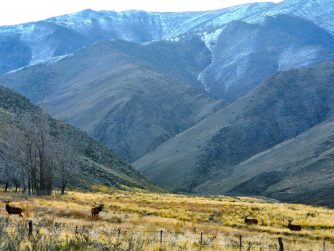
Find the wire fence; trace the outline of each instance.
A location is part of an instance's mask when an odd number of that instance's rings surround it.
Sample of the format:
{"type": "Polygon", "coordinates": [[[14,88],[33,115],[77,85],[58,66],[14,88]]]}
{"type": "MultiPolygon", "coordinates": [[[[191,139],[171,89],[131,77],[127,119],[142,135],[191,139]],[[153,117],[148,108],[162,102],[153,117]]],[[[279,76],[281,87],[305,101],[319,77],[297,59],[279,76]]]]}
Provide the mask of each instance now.
{"type": "Polygon", "coordinates": [[[65,227],[58,223],[54,223],[53,225],[40,223],[35,224],[31,221],[18,223],[2,222],[0,228],[4,228],[8,227],[25,229],[27,235],[38,237],[57,238],[62,234],[68,238],[79,238],[87,236],[91,238],[97,238],[102,236],[107,237],[112,245],[120,245],[130,239],[139,239],[148,244],[160,245],[162,247],[187,247],[191,246],[193,248],[204,249],[208,247],[214,250],[245,250],[249,251],[256,250],[289,250],[287,251],[304,250],[321,251],[334,250],[334,242],[327,240],[314,240],[303,238],[295,238],[287,237],[262,235],[250,236],[238,234],[230,234],[214,232],[215,233],[203,232],[195,232],[197,233],[188,232],[168,231],[163,229],[156,231],[124,229],[120,228],[113,229],[103,228],[103,226],[96,227],[92,226],[70,226],[65,227]],[[46,231],[40,231],[45,228],[47,226],[46,231]]]}

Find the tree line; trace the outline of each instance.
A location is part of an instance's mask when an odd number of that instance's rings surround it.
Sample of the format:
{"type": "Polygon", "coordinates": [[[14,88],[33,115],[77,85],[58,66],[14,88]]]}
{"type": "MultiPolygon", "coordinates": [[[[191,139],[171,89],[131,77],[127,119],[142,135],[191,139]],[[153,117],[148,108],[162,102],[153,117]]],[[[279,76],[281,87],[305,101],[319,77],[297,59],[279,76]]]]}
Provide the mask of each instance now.
{"type": "Polygon", "coordinates": [[[0,124],[0,181],[3,185],[6,192],[12,185],[17,192],[19,188],[27,195],[35,195],[39,196],[46,195],[50,195],[55,188],[59,188],[63,195],[70,181],[75,175],[77,168],[77,151],[76,147],[80,140],[76,140],[70,135],[65,124],[59,118],[51,129],[49,116],[42,107],[38,111],[38,113],[33,116],[25,114],[19,117],[9,116],[5,123],[0,124]]]}

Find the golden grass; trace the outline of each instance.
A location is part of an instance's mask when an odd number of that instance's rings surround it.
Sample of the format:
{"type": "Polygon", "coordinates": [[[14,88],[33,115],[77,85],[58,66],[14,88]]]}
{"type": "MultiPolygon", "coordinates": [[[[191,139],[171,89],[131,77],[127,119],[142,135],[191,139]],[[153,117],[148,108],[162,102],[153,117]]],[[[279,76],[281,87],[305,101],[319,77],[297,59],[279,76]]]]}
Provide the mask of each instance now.
{"type": "Polygon", "coordinates": [[[1,206],[0,215],[2,224],[5,224],[4,231],[8,238],[16,238],[18,249],[27,250],[43,250],[46,245],[52,245],[60,250],[109,250],[151,250],[195,250],[200,248],[200,237],[203,232],[202,246],[200,250],[238,250],[239,238],[241,234],[245,250],[277,249],[277,237],[283,237],[287,250],[323,250],[323,240],[329,250],[333,249],[334,235],[334,210],[304,205],[276,203],[254,198],[237,198],[217,196],[202,197],[167,194],[148,193],[138,190],[126,190],[122,191],[103,188],[94,193],[77,192],[73,191],[64,196],[56,195],[48,197],[31,198],[24,200],[19,194],[9,193],[0,193],[0,199],[13,199],[13,205],[17,205],[25,209],[25,219],[11,215],[8,220],[3,204],[1,206]],[[96,222],[92,221],[90,215],[90,208],[95,204],[104,203],[106,209],[100,215],[100,220],[96,222]],[[25,221],[29,219],[33,220],[35,228],[34,236],[29,238],[25,235],[16,237],[18,230],[26,231],[25,221]],[[294,217],[294,224],[300,224],[304,229],[300,232],[291,232],[287,227],[284,217],[294,217]],[[255,226],[246,226],[243,219],[243,212],[259,219],[259,224],[255,226]],[[160,244],[160,230],[163,230],[163,242],[160,244]]]}

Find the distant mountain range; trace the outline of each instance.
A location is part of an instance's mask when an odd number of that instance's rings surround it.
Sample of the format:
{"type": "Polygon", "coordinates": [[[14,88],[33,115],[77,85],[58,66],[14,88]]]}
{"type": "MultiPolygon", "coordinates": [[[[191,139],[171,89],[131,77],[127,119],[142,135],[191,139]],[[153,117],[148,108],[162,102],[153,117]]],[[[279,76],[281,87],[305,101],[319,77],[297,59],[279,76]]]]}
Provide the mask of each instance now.
{"type": "Polygon", "coordinates": [[[215,11],[180,13],[157,13],[138,11],[130,11],[122,12],[85,10],[77,13],[48,19],[43,21],[13,26],[5,26],[0,28],[0,74],[32,64],[47,60],[55,61],[84,47],[98,42],[110,40],[122,40],[143,43],[160,40],[174,41],[195,36],[201,38],[210,50],[212,55],[212,64],[202,71],[199,77],[203,85],[212,97],[233,100],[245,94],[260,82],[278,70],[306,66],[324,59],[333,58],[333,41],[334,27],[332,19],[334,12],[334,8],[331,0],[286,0],[278,4],[268,3],[247,4],[215,11]],[[250,79],[249,74],[254,74],[250,79]],[[241,87],[239,83],[244,83],[241,87]]]}
{"type": "Polygon", "coordinates": [[[174,190],[198,193],[263,195],[284,200],[334,205],[334,199],[329,196],[332,177],[332,134],[331,125],[333,102],[332,98],[334,79],[334,6],[331,0],[286,0],[280,3],[253,3],[215,11],[180,13],[157,13],[138,11],[117,12],[87,10],[38,22],[12,26],[0,27],[0,84],[22,93],[34,102],[44,100],[50,114],[55,116],[59,114],[70,123],[79,127],[129,161],[144,174],[163,187],[174,190]]]}

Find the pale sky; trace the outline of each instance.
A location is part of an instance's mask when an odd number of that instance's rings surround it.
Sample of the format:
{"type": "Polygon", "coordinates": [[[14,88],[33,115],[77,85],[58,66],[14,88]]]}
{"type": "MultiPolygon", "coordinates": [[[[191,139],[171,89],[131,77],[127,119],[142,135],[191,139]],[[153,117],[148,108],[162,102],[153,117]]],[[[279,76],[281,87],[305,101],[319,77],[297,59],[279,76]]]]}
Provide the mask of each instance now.
{"type": "Polygon", "coordinates": [[[117,11],[130,10],[135,10],[158,11],[164,12],[173,11],[195,11],[219,9],[240,4],[254,2],[279,2],[282,0],[0,0],[0,25],[16,24],[25,22],[41,20],[46,18],[70,13],[90,8],[96,10],[113,10],[117,11]]]}

